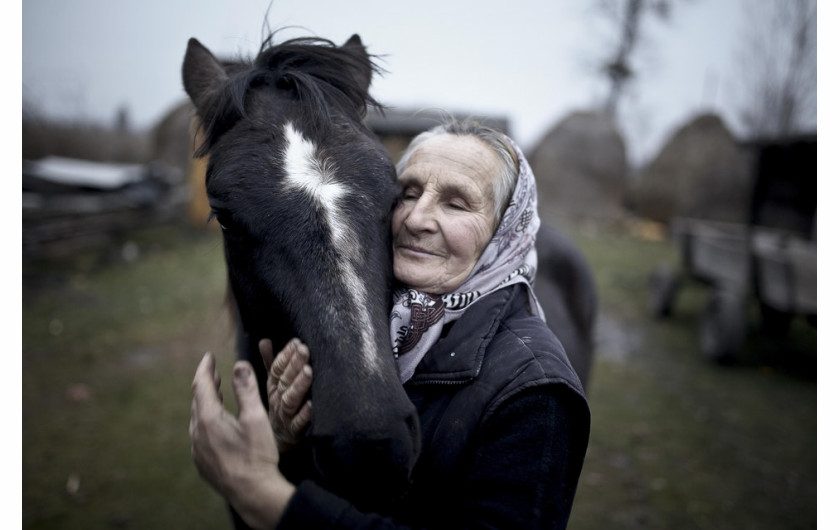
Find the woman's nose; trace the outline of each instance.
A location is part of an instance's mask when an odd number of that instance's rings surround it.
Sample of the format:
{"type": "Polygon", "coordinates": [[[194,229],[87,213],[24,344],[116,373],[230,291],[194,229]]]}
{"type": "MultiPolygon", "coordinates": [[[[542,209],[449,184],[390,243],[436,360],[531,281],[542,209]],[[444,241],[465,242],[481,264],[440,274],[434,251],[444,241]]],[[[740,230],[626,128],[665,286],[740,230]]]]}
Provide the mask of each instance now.
{"type": "Polygon", "coordinates": [[[414,232],[431,231],[435,230],[436,224],[433,205],[422,197],[409,205],[406,217],[404,223],[408,229],[414,232]]]}

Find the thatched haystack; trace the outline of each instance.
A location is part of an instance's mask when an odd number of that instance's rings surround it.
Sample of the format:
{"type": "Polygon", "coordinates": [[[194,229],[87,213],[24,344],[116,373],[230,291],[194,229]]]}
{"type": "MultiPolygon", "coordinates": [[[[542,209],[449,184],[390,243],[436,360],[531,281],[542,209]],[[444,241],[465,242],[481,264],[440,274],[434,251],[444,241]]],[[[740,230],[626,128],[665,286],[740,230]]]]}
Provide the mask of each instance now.
{"type": "Polygon", "coordinates": [[[623,202],[627,164],[625,142],[612,120],[603,114],[592,112],[575,112],[564,119],[548,132],[533,151],[529,158],[537,180],[541,210],[549,210],[563,217],[614,219],[624,217],[623,202]]]}
{"type": "Polygon", "coordinates": [[[676,132],[664,146],[660,153],[647,165],[632,182],[629,197],[633,210],[639,215],[656,221],[668,223],[673,217],[686,217],[742,223],[747,222],[751,188],[751,169],[752,159],[749,151],[741,147],[721,119],[715,114],[703,114],[694,118],[676,132]]]}

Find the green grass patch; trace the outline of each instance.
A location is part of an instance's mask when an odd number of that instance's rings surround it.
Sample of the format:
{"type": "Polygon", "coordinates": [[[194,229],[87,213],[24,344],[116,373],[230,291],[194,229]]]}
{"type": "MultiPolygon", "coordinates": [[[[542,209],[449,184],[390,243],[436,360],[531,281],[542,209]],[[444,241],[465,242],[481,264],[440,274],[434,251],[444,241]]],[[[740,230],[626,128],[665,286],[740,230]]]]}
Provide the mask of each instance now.
{"type": "Polygon", "coordinates": [[[23,337],[23,516],[24,528],[225,528],[228,517],[221,499],[200,480],[192,463],[187,432],[193,372],[204,351],[215,351],[224,375],[233,363],[231,328],[224,308],[225,276],[220,239],[209,234],[160,230],[138,235],[155,241],[142,245],[140,258],[129,263],[117,260],[105,266],[85,255],[71,262],[33,265],[38,276],[25,278],[23,337]]]}
{"type": "Polygon", "coordinates": [[[636,341],[622,357],[598,354],[589,387],[592,422],[591,440],[570,524],[575,529],[634,528],[785,529],[816,528],[816,329],[797,321],[786,339],[772,343],[758,335],[757,315],[751,317],[747,343],[735,363],[727,367],[708,362],[700,354],[698,342],[699,319],[708,293],[705,286],[687,281],[680,290],[671,319],[654,319],[646,311],[648,276],[658,263],[680,264],[668,243],[641,242],[615,235],[576,238],[592,264],[601,297],[601,318],[617,321],[636,341]]]}

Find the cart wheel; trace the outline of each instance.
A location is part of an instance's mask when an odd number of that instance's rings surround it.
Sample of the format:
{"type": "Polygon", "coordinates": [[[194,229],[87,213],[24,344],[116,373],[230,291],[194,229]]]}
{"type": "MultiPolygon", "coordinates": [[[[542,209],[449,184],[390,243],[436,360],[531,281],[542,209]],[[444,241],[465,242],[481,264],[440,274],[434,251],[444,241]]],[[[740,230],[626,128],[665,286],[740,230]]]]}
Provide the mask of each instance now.
{"type": "Polygon", "coordinates": [[[743,295],[735,292],[717,290],[711,294],[700,323],[700,345],[703,356],[712,361],[723,364],[733,361],[741,347],[745,336],[746,320],[743,295]]]}
{"type": "Polygon", "coordinates": [[[649,280],[649,292],[648,307],[651,314],[655,317],[666,317],[671,315],[674,303],[679,286],[679,277],[668,265],[662,264],[657,267],[651,274],[649,280]]]}

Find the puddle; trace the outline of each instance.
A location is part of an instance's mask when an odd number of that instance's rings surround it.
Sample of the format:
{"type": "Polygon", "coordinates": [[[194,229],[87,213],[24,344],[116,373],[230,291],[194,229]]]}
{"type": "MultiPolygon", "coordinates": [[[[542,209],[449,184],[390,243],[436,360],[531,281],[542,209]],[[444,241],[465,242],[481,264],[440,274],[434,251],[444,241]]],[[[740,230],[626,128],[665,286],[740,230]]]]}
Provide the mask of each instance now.
{"type": "Polygon", "coordinates": [[[595,348],[597,357],[618,361],[625,361],[630,355],[638,350],[641,344],[641,337],[639,331],[633,331],[611,316],[606,314],[599,314],[596,326],[595,335],[595,348]]]}

